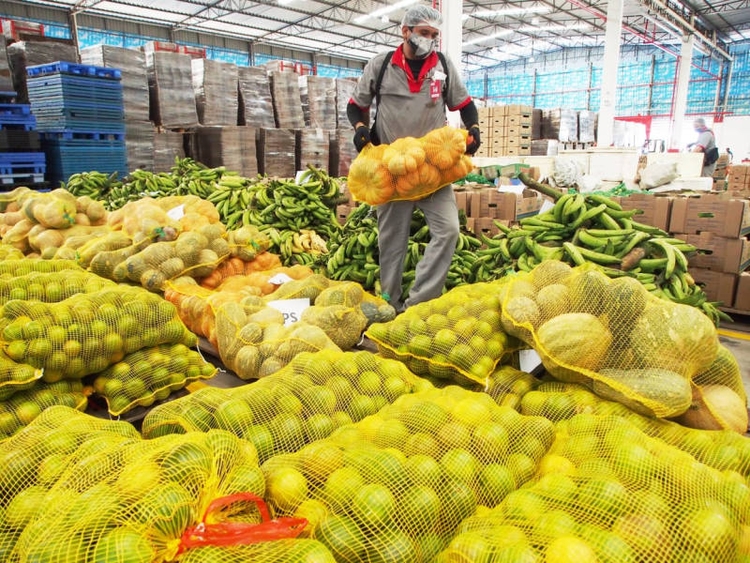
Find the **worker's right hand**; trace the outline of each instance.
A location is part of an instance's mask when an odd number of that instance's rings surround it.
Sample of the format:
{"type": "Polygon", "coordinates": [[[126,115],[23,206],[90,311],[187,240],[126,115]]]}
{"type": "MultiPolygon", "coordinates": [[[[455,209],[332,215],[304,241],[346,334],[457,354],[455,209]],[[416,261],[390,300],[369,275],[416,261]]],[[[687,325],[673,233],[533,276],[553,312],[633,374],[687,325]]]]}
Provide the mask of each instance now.
{"type": "Polygon", "coordinates": [[[364,125],[360,125],[355,131],[353,142],[358,152],[361,152],[364,147],[371,142],[370,131],[368,127],[364,125]]]}

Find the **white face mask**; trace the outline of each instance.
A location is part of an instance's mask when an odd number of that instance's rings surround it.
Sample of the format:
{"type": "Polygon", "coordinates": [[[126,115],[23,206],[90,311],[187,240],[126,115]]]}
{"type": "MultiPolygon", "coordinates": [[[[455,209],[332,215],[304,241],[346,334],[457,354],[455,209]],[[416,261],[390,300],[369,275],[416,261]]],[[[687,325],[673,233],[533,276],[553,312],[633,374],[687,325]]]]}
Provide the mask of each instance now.
{"type": "Polygon", "coordinates": [[[429,38],[416,35],[412,32],[407,40],[412,49],[416,58],[421,59],[426,58],[430,53],[434,51],[436,41],[429,38]]]}

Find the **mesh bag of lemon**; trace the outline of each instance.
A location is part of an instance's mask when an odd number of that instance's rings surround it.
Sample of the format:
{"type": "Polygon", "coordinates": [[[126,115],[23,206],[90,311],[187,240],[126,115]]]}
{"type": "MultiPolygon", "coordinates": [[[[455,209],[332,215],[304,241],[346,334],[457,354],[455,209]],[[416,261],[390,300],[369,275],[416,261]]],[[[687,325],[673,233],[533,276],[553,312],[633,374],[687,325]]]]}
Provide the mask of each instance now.
{"type": "Polygon", "coordinates": [[[184,397],[156,406],[148,412],[142,423],[142,434],[148,438],[166,434],[208,430],[214,428],[227,430],[254,443],[262,462],[279,453],[296,452],[306,444],[329,436],[335,429],[373,414],[402,395],[431,386],[427,382],[415,376],[399,361],[385,359],[365,351],[347,352],[325,350],[314,353],[303,353],[294,358],[285,368],[250,385],[232,389],[204,388],[184,397]]]}
{"type": "MultiPolygon", "coordinates": [[[[154,440],[132,439],[92,453],[85,443],[72,453],[73,460],[52,487],[38,491],[40,503],[15,525],[21,531],[14,549],[20,561],[174,561],[195,543],[194,533],[216,538],[214,532],[224,531],[224,541],[228,543],[258,539],[254,531],[263,519],[257,504],[243,499],[264,495],[265,484],[254,446],[227,432],[215,430],[209,432],[166,436],[154,440]]],[[[287,523],[290,528],[303,526],[304,522],[298,519],[287,523]]],[[[267,538],[285,537],[280,530],[267,538]]],[[[29,496],[34,489],[28,488],[22,494],[29,496]]]]}
{"type": "Polygon", "coordinates": [[[355,200],[374,205],[397,200],[414,200],[423,198],[444,186],[467,175],[473,168],[471,158],[465,154],[468,134],[465,130],[444,126],[419,138],[407,137],[399,139],[390,144],[367,145],[352,162],[347,179],[348,188],[355,200]]]}
{"type": "Polygon", "coordinates": [[[693,377],[707,368],[716,356],[719,343],[716,329],[707,317],[694,307],[664,301],[650,294],[634,279],[623,277],[611,280],[596,267],[586,265],[573,268],[559,261],[550,260],[542,263],[529,273],[514,277],[508,286],[503,302],[503,326],[507,332],[521,339],[538,352],[547,371],[559,380],[588,383],[598,395],[618,401],[643,414],[660,417],[674,417],[686,411],[692,402],[691,383],[693,377]]]}
{"type": "Polygon", "coordinates": [[[524,417],[511,408],[498,406],[488,395],[453,386],[404,395],[361,421],[340,428],[328,438],[308,444],[296,453],[277,455],[261,464],[266,480],[266,499],[276,514],[305,517],[310,524],[303,533],[324,543],[339,561],[431,561],[453,536],[456,527],[480,505],[495,506],[509,493],[531,478],[555,436],[552,422],[539,417],[524,417]]]}
{"type": "Polygon", "coordinates": [[[0,561],[18,561],[18,556],[11,556],[20,534],[36,513],[43,508],[43,497],[48,490],[56,485],[64,473],[75,461],[93,453],[100,453],[118,444],[140,439],[138,432],[130,423],[95,418],[66,406],[53,406],[46,409],[27,426],[9,438],[0,442],[0,507],[0,561]]]}
{"type": "Polygon", "coordinates": [[[145,348],[126,355],[123,359],[99,373],[93,383],[93,389],[99,395],[105,398],[109,415],[118,416],[138,406],[149,407],[156,401],[164,400],[173,392],[183,388],[191,382],[201,379],[209,379],[216,374],[218,368],[206,361],[200,353],[182,344],[166,344],[149,348],[145,348]]]}
{"type": "Polygon", "coordinates": [[[0,353],[0,401],[5,401],[18,392],[32,388],[35,384],[42,376],[42,370],[38,369],[26,364],[16,362],[7,357],[1,350],[0,353]]]}
{"type": "Polygon", "coordinates": [[[378,345],[379,353],[403,361],[416,374],[468,384],[484,384],[497,365],[509,357],[512,352],[522,347],[522,343],[506,334],[501,325],[501,303],[502,289],[507,282],[505,278],[499,282],[479,283],[457,287],[435,299],[410,307],[393,321],[386,323],[375,323],[367,329],[365,335],[378,345]]]}
{"type": "Polygon", "coordinates": [[[523,415],[542,416],[556,422],[565,421],[579,414],[592,414],[602,416],[615,416],[625,419],[644,433],[690,454],[698,461],[723,472],[727,475],[739,479],[750,480],[750,442],[743,436],[731,430],[710,431],[688,428],[674,421],[643,416],[631,410],[620,403],[603,399],[580,384],[551,381],[544,381],[535,389],[525,394],[521,400],[520,411],[523,415]]]}
{"type": "Polygon", "coordinates": [[[196,336],[189,332],[179,318],[173,305],[162,298],[141,288],[119,285],[104,288],[96,292],[76,295],[57,303],[16,300],[7,301],[2,307],[2,350],[11,360],[43,370],[42,378],[49,383],[63,379],[79,379],[87,375],[100,372],[123,358],[127,354],[143,348],[161,344],[180,343],[192,348],[197,342],[196,336]]]}
{"type": "Polygon", "coordinates": [[[521,411],[522,399],[530,392],[537,388],[540,382],[536,377],[528,373],[508,365],[498,365],[487,379],[485,384],[476,384],[467,388],[476,391],[486,392],[498,405],[510,407],[525,414],[539,415],[543,413],[526,413],[521,411]]]}
{"type": "Polygon", "coordinates": [[[266,563],[298,563],[302,562],[317,563],[337,563],[336,559],[322,543],[312,539],[296,538],[297,539],[272,541],[261,544],[236,546],[214,547],[202,547],[193,549],[185,553],[180,559],[180,563],[247,563],[256,561],[266,563]]]}
{"type": "Polygon", "coordinates": [[[53,382],[52,383],[36,382],[28,389],[17,392],[11,397],[0,402],[0,440],[12,435],[25,426],[29,424],[46,409],[56,405],[60,405],[84,411],[88,404],[88,399],[82,382],[78,380],[53,382]]]}
{"type": "Polygon", "coordinates": [[[0,274],[0,305],[12,299],[23,300],[35,300],[50,303],[56,303],[76,294],[96,292],[106,287],[114,287],[115,283],[77,267],[56,272],[37,272],[33,271],[25,274],[0,274]]]}
{"type": "Polygon", "coordinates": [[[437,561],[482,560],[532,561],[622,563],[676,561],[744,561],[748,554],[747,534],[750,515],[750,493],[744,482],[700,463],[687,453],[646,435],[628,421],[618,417],[581,414],[556,425],[557,438],[533,480],[522,488],[511,493],[496,507],[465,520],[454,539],[437,561]]]}
{"type": "Polygon", "coordinates": [[[0,260],[6,261],[7,260],[20,260],[26,256],[18,249],[8,244],[0,243],[0,260]]]}
{"type": "Polygon", "coordinates": [[[32,272],[49,273],[56,273],[68,270],[81,270],[81,266],[74,261],[70,260],[45,260],[37,258],[28,258],[23,260],[11,260],[0,262],[0,275],[22,276],[32,272]]]}

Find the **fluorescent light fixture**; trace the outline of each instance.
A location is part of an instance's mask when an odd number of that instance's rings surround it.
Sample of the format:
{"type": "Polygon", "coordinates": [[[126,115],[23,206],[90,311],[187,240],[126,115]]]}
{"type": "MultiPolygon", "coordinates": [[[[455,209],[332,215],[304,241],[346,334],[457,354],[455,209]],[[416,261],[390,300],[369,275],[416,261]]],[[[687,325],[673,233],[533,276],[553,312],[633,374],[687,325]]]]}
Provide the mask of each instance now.
{"type": "Polygon", "coordinates": [[[420,0],[401,0],[392,5],[381,8],[367,14],[363,14],[352,20],[356,23],[362,23],[371,18],[379,18],[405,7],[418,2],[420,0]]]}
{"type": "Polygon", "coordinates": [[[525,7],[512,7],[496,10],[480,10],[466,15],[470,17],[481,18],[487,18],[507,16],[533,14],[549,13],[551,11],[551,7],[544,5],[537,5],[539,6],[525,7]]]}
{"type": "Polygon", "coordinates": [[[464,47],[477,44],[482,42],[512,34],[516,30],[506,29],[493,34],[479,37],[462,43],[463,48],[464,47]]]}
{"type": "Polygon", "coordinates": [[[390,22],[389,21],[389,17],[387,15],[383,15],[382,17],[381,15],[381,22],[386,23],[390,22]]]}
{"type": "Polygon", "coordinates": [[[550,24],[542,26],[532,25],[525,25],[516,29],[515,31],[531,33],[536,32],[555,31],[562,32],[575,29],[575,30],[590,29],[590,24],[583,22],[576,22],[578,23],[566,24],[550,24]]]}
{"type": "Polygon", "coordinates": [[[287,5],[291,4],[294,0],[277,0],[278,4],[284,6],[282,5],[287,5]]]}

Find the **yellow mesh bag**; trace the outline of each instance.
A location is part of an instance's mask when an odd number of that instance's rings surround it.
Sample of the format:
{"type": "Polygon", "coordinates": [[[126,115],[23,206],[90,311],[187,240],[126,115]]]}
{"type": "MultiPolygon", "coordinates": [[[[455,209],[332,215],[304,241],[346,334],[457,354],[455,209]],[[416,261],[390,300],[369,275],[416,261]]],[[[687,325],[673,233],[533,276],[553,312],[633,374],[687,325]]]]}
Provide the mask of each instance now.
{"type": "Polygon", "coordinates": [[[263,495],[265,486],[253,446],[226,432],[214,430],[206,433],[167,436],[153,440],[135,439],[96,451],[83,444],[73,454],[73,459],[54,486],[42,493],[43,504],[30,516],[16,543],[15,552],[21,561],[121,561],[125,553],[131,561],[175,561],[195,543],[195,534],[210,534],[213,529],[229,529],[226,525],[258,524],[261,517],[255,504],[244,500],[251,495],[263,495]],[[218,510],[213,509],[214,503],[223,500],[231,501],[218,510]],[[201,529],[195,527],[201,522],[205,523],[201,529]]]}
{"type": "Polygon", "coordinates": [[[269,249],[271,245],[271,241],[267,234],[261,231],[255,225],[244,225],[236,230],[228,231],[228,242],[230,254],[246,261],[251,261],[255,259],[257,255],[269,249]]]}
{"type": "Polygon", "coordinates": [[[391,144],[371,145],[365,146],[351,165],[347,179],[348,187],[355,200],[374,205],[397,200],[415,200],[423,198],[444,186],[467,175],[474,168],[469,156],[465,154],[468,131],[445,126],[431,132],[420,138],[409,137],[398,139],[391,144]]]}
{"type": "Polygon", "coordinates": [[[301,562],[320,563],[336,563],[336,560],[327,548],[321,543],[315,540],[307,539],[293,539],[267,542],[253,545],[218,547],[204,547],[191,550],[180,559],[180,563],[247,563],[252,562],[275,563],[297,563],[301,562]]]}
{"type": "Polygon", "coordinates": [[[74,261],[66,260],[54,260],[54,261],[31,258],[21,260],[11,260],[0,262],[0,274],[10,274],[14,276],[20,276],[28,274],[32,272],[47,273],[57,273],[69,270],[76,270],[80,271],[81,267],[74,261]]]}
{"type": "Polygon", "coordinates": [[[750,516],[750,496],[745,485],[718,471],[696,461],[692,456],[647,435],[622,418],[582,414],[557,424],[557,436],[549,455],[555,459],[549,463],[543,461],[533,482],[507,496],[501,504],[490,511],[466,520],[439,561],[459,561],[469,548],[477,559],[521,561],[541,558],[564,561],[638,562],[685,561],[742,561],[741,539],[750,516]],[[509,553],[523,553],[525,558],[507,559],[509,553]]]}
{"type": "Polygon", "coordinates": [[[490,396],[453,386],[403,395],[374,415],[339,429],[328,438],[309,444],[296,453],[274,456],[262,465],[267,485],[266,498],[276,513],[307,517],[309,525],[305,532],[325,544],[339,561],[400,561],[429,562],[447,544],[460,522],[475,511],[478,505],[495,506],[508,494],[533,476],[538,462],[552,443],[555,432],[551,422],[537,417],[524,417],[512,409],[496,405],[490,396]]]}
{"type": "Polygon", "coordinates": [[[748,410],[747,397],[738,362],[730,350],[723,345],[719,345],[715,359],[704,371],[696,375],[692,380],[693,400],[689,408],[677,419],[680,423],[693,428],[716,430],[729,429],[744,435],[748,430],[748,410]]]}
{"type": "Polygon", "coordinates": [[[367,327],[367,319],[359,306],[335,305],[320,305],[316,304],[303,310],[300,321],[321,328],[341,350],[348,350],[354,347],[362,338],[362,331],[367,327]]]}
{"type": "Polygon", "coordinates": [[[75,294],[96,292],[106,287],[114,287],[114,282],[107,280],[76,267],[75,269],[63,270],[64,276],[59,272],[30,272],[24,275],[6,274],[0,274],[0,305],[12,299],[23,300],[35,300],[50,303],[55,303],[66,299],[75,294]]]}
{"type": "Polygon", "coordinates": [[[320,294],[320,293],[328,287],[330,282],[326,277],[320,274],[314,274],[298,280],[294,279],[281,284],[276,291],[266,297],[267,302],[280,299],[290,299],[309,298],[312,305],[320,294]]]}
{"type": "Polygon", "coordinates": [[[4,352],[0,351],[0,401],[6,400],[16,393],[33,387],[36,381],[42,378],[42,370],[26,364],[16,362],[10,359],[4,352]]]}
{"type": "Polygon", "coordinates": [[[18,249],[14,247],[7,244],[0,244],[0,260],[6,261],[7,260],[20,260],[26,256],[18,249]]]}
{"type": "Polygon", "coordinates": [[[538,415],[543,413],[528,413],[521,411],[521,405],[524,397],[539,385],[537,378],[530,374],[508,365],[497,366],[488,379],[486,385],[482,386],[476,385],[471,390],[485,392],[493,398],[498,405],[510,407],[525,414],[538,415]]]}
{"type": "Polygon", "coordinates": [[[121,360],[127,354],[143,348],[164,344],[181,343],[191,347],[197,343],[196,337],[187,330],[177,315],[174,306],[160,297],[140,288],[124,286],[115,286],[92,293],[75,295],[58,303],[12,300],[2,306],[2,318],[8,322],[2,333],[2,350],[11,359],[43,370],[43,379],[49,383],[63,379],[79,379],[89,374],[96,373],[121,360]]]}
{"type": "Polygon", "coordinates": [[[0,403],[0,439],[11,436],[25,426],[29,424],[47,408],[58,405],[84,411],[88,404],[88,399],[84,391],[83,384],[79,381],[61,381],[54,383],[35,382],[29,389],[19,391],[9,398],[0,403]]]}
{"type": "Polygon", "coordinates": [[[191,382],[201,379],[209,379],[216,374],[217,368],[205,360],[199,352],[190,349],[182,344],[174,344],[142,349],[127,355],[121,361],[114,364],[99,374],[93,382],[93,389],[106,400],[108,411],[112,416],[118,416],[133,409],[137,406],[148,407],[158,400],[164,400],[173,392],[183,388],[191,382]]]}
{"type": "Polygon", "coordinates": [[[572,269],[564,263],[550,260],[542,263],[529,273],[515,277],[508,287],[503,303],[503,325],[506,331],[523,340],[538,352],[547,371],[560,380],[588,383],[598,395],[621,402],[644,414],[660,417],[671,417],[681,414],[691,405],[690,380],[708,366],[717,354],[718,337],[715,327],[698,308],[664,301],[651,295],[636,280],[624,277],[611,280],[595,267],[582,266],[572,269]]]}
{"type": "MultiPolygon", "coordinates": [[[[382,298],[366,292],[360,305],[361,309],[367,318],[368,322],[368,326],[373,323],[384,323],[392,321],[396,318],[396,313],[395,308],[382,298]]],[[[353,282],[342,282],[345,283],[355,283],[353,282]]]]}
{"type": "Polygon", "coordinates": [[[282,452],[295,452],[306,444],[329,436],[335,429],[373,414],[402,395],[410,393],[429,385],[409,372],[401,362],[384,359],[367,352],[337,352],[328,350],[315,353],[301,353],[282,370],[250,385],[232,389],[205,388],[189,395],[154,407],[146,416],[142,424],[143,436],[149,437],[219,428],[229,431],[253,443],[262,461],[282,452]]]}
{"type": "Polygon", "coordinates": [[[497,365],[522,345],[519,341],[507,335],[501,326],[501,292],[505,282],[480,283],[456,287],[438,298],[412,306],[391,322],[371,324],[365,335],[376,343],[381,354],[404,361],[414,373],[471,385],[477,383],[484,384],[497,365]]]}
{"type": "Polygon", "coordinates": [[[702,463],[719,470],[740,480],[750,480],[750,442],[743,436],[731,430],[711,431],[687,428],[673,421],[642,416],[619,403],[602,399],[580,384],[545,381],[534,390],[527,393],[522,398],[520,412],[525,415],[536,416],[543,416],[555,422],[565,421],[579,414],[593,414],[603,416],[615,416],[625,419],[646,434],[688,453],[702,463]]]}
{"type": "Polygon", "coordinates": [[[11,555],[21,533],[37,512],[45,508],[43,497],[48,490],[56,485],[71,464],[89,454],[102,452],[116,444],[140,439],[138,432],[130,423],[95,418],[68,407],[53,406],[46,409],[27,426],[13,436],[0,443],[0,504],[3,508],[3,516],[0,520],[0,561],[18,561],[17,557],[11,555]]]}
{"type": "Polygon", "coordinates": [[[45,228],[41,225],[35,225],[28,233],[28,242],[32,251],[37,253],[44,259],[49,259],[57,257],[64,257],[66,251],[60,251],[65,247],[71,260],[75,258],[74,250],[89,240],[106,235],[111,229],[105,225],[92,226],[92,225],[77,224],[68,228],[62,229],[45,228]]]}

